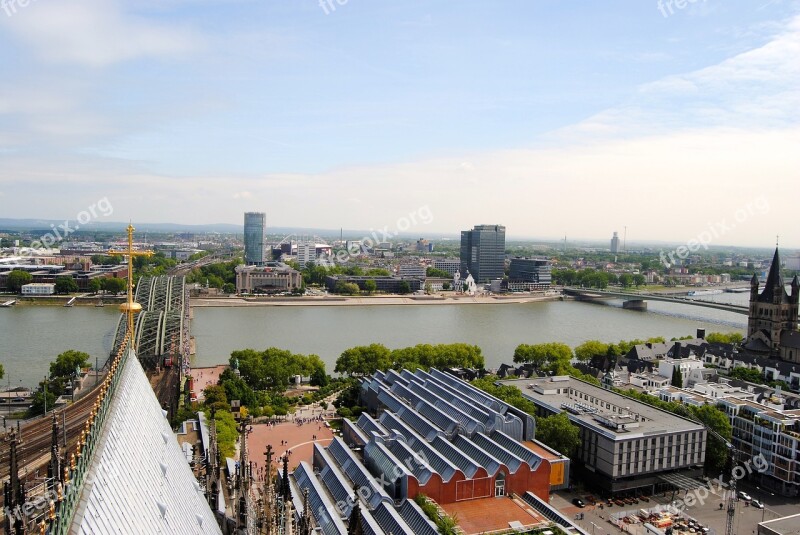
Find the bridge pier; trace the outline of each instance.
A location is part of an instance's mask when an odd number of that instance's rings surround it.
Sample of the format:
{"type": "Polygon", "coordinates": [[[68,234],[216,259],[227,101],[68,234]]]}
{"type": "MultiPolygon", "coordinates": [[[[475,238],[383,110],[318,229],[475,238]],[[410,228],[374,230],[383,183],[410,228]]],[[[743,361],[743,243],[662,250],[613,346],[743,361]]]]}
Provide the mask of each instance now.
{"type": "Polygon", "coordinates": [[[645,311],[647,310],[647,301],[640,299],[633,299],[631,300],[627,300],[623,301],[623,308],[632,310],[645,311]]]}

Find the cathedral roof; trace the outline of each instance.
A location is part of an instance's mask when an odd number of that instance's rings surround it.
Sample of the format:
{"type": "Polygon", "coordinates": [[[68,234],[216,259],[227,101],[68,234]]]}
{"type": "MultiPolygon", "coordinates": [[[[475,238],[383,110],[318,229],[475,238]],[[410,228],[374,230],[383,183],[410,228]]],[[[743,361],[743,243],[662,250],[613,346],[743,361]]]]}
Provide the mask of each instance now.
{"type": "Polygon", "coordinates": [[[103,534],[122,533],[221,534],[220,530],[165,416],[135,353],[131,351],[118,373],[122,374],[94,454],[70,533],[83,534],[103,534]]]}
{"type": "Polygon", "coordinates": [[[780,297],[782,302],[788,302],[789,297],[785,290],[785,286],[781,272],[781,264],[778,247],[776,247],[773,259],[763,292],[758,297],[757,301],[764,303],[773,303],[776,291],[783,293],[780,297]]]}

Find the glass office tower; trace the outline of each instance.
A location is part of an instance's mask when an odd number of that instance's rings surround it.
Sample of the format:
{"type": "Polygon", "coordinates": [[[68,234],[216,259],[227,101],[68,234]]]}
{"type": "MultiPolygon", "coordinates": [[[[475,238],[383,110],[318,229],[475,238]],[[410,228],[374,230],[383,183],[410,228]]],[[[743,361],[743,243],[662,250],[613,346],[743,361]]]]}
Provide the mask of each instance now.
{"type": "Polygon", "coordinates": [[[245,254],[245,264],[261,266],[268,260],[267,255],[265,242],[266,214],[261,212],[248,212],[244,214],[244,232],[245,254]]]}
{"type": "Polygon", "coordinates": [[[476,225],[473,230],[462,231],[461,236],[460,258],[461,264],[461,274],[464,278],[468,270],[477,284],[503,278],[504,274],[505,242],[505,226],[499,225],[476,225]]]}

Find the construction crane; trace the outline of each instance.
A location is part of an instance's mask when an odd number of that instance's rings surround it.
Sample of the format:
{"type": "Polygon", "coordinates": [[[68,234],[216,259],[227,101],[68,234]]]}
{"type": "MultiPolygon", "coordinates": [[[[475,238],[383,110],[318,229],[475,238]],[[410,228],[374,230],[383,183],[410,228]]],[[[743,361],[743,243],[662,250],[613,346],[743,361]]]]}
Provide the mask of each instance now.
{"type": "Polygon", "coordinates": [[[734,473],[737,463],[738,451],[732,443],[702,421],[697,421],[706,428],[707,432],[723,443],[728,450],[730,457],[730,475],[727,503],[727,512],[725,535],[734,535],[733,529],[735,517],[735,510],[737,498],[737,488],[736,484],[737,480],[734,473]]]}

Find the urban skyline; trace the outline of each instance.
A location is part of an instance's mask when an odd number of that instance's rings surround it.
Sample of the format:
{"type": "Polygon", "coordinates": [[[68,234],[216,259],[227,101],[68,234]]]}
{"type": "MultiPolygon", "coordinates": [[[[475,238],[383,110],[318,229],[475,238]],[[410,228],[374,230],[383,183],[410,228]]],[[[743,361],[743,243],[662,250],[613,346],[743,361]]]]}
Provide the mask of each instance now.
{"type": "MultiPolygon", "coordinates": [[[[800,23],[796,8],[777,1],[762,7],[711,2],[691,3],[665,17],[655,5],[611,3],[570,10],[565,6],[519,3],[499,11],[488,5],[460,5],[456,15],[447,7],[411,2],[398,6],[346,4],[326,14],[316,3],[276,6],[245,2],[222,9],[220,4],[157,6],[127,2],[87,2],[75,7],[39,1],[0,15],[2,58],[15,84],[1,86],[0,191],[5,217],[70,217],[104,194],[114,204],[119,220],[162,221],[237,223],[241,212],[269,206],[271,226],[378,228],[425,203],[436,216],[429,232],[451,231],[476,221],[502,221],[521,236],[572,236],[606,241],[611,230],[629,226],[629,239],[685,241],[726,219],[725,244],[755,246],[790,227],[797,176],[796,47],[800,23]],[[755,191],[764,195],[768,211],[746,213],[755,191]],[[7,202],[26,194],[32,183],[41,189],[35,204],[7,202]],[[700,204],[704,211],[691,218],[677,215],[700,204]],[[737,222],[739,209],[749,215],[737,222]]],[[[796,246],[798,239],[787,234],[783,243],[796,246]]]]}

